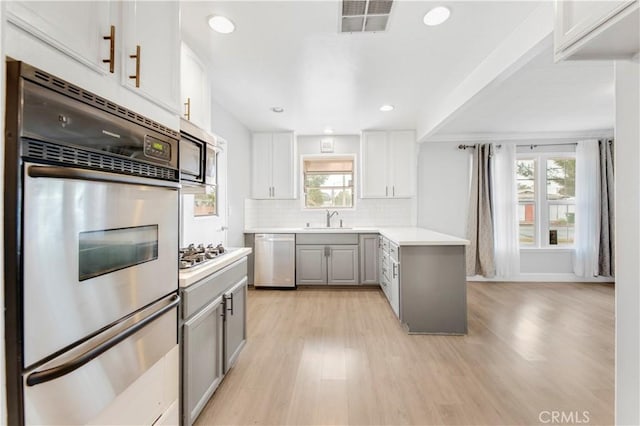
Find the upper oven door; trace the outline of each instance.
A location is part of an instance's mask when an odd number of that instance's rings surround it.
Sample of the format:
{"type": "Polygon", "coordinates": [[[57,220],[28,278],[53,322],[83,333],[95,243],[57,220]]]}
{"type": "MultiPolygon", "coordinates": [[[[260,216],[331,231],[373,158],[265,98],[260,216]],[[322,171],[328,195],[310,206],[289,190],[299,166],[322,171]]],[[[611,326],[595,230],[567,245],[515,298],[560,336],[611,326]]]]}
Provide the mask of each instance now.
{"type": "Polygon", "coordinates": [[[23,251],[24,279],[23,287],[24,367],[28,367],[136,310],[178,289],[178,185],[174,183],[89,170],[37,165],[27,162],[24,166],[23,251]]]}
{"type": "Polygon", "coordinates": [[[205,148],[203,142],[193,140],[187,137],[183,133],[179,147],[179,160],[181,175],[181,179],[201,183],[204,181],[204,164],[205,148]]]}

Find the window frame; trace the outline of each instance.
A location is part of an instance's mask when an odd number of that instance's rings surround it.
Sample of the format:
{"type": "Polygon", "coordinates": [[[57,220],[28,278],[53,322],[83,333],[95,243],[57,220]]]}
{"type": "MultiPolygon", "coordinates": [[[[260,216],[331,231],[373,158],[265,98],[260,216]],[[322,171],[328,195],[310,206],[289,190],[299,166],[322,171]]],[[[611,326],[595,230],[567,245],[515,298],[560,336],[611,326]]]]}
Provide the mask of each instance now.
{"type": "MultiPolygon", "coordinates": [[[[534,231],[535,243],[531,244],[524,244],[519,241],[519,245],[521,249],[568,250],[573,250],[576,244],[564,244],[553,245],[549,244],[549,231],[550,227],[549,218],[549,206],[554,205],[576,205],[575,194],[573,200],[547,200],[547,170],[546,165],[548,160],[559,158],[576,160],[576,152],[563,150],[561,151],[529,152],[520,152],[516,153],[516,161],[525,160],[535,160],[534,185],[534,202],[535,216],[534,231]]],[[[518,199],[518,206],[522,205],[518,199]]]]}
{"type": "Polygon", "coordinates": [[[358,197],[357,193],[358,184],[357,180],[358,174],[357,154],[306,154],[300,156],[299,171],[299,194],[301,210],[306,211],[321,211],[326,209],[347,211],[356,209],[357,201],[358,197]],[[306,203],[305,180],[305,169],[304,167],[305,161],[312,160],[332,160],[330,159],[352,161],[353,165],[352,178],[352,183],[353,201],[351,207],[307,207],[306,203]]]}

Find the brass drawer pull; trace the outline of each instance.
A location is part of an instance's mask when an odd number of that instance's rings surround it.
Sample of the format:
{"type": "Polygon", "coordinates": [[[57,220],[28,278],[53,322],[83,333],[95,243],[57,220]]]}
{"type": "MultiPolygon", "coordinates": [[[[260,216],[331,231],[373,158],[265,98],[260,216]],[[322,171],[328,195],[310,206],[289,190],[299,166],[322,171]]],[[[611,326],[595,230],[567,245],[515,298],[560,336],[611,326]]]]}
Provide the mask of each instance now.
{"type": "Polygon", "coordinates": [[[109,59],[103,59],[102,62],[105,63],[109,63],[109,72],[114,74],[115,62],[115,26],[112,25],[110,28],[110,36],[103,36],[103,40],[110,40],[110,44],[109,59]]]}
{"type": "Polygon", "coordinates": [[[135,75],[130,75],[129,78],[131,79],[135,79],[135,87],[138,88],[140,87],[140,63],[141,59],[140,52],[140,45],[136,45],[136,53],[133,55],[129,55],[130,58],[136,60],[136,68],[135,75]]]}
{"type": "Polygon", "coordinates": [[[184,103],[185,109],[185,113],[184,115],[186,119],[190,121],[191,103],[190,97],[187,97],[187,101],[184,103]]]}

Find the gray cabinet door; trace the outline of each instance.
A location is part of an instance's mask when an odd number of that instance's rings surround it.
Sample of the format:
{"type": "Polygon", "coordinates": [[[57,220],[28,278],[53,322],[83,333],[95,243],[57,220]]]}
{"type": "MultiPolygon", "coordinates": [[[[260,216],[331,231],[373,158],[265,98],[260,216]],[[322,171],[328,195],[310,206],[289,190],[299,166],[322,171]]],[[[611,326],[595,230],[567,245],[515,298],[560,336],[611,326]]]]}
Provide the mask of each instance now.
{"type": "Polygon", "coordinates": [[[389,263],[391,268],[388,287],[387,296],[390,304],[397,317],[400,318],[400,264],[391,258],[390,259],[389,263]]]}
{"type": "Polygon", "coordinates": [[[360,235],[360,244],[359,248],[360,252],[360,284],[375,284],[379,283],[378,276],[378,260],[379,252],[378,254],[379,237],[376,235],[360,235]]]}
{"type": "Polygon", "coordinates": [[[192,425],[218,386],[223,377],[223,300],[220,296],[184,324],[183,333],[183,405],[184,424],[192,425]]]}
{"type": "Polygon", "coordinates": [[[296,247],[296,283],[304,285],[322,285],[327,284],[327,256],[328,252],[323,245],[300,245],[296,247]]]}
{"type": "Polygon", "coordinates": [[[329,284],[358,285],[359,282],[358,269],[358,245],[333,245],[328,247],[329,252],[327,272],[328,274],[327,280],[329,284]]]}
{"type": "Polygon", "coordinates": [[[235,364],[236,360],[246,341],[246,311],[247,289],[247,279],[246,277],[238,283],[224,294],[225,315],[224,354],[224,373],[228,372],[231,367],[235,364]]]}
{"type": "Polygon", "coordinates": [[[377,266],[378,276],[378,280],[382,288],[384,289],[384,284],[383,267],[384,263],[383,262],[384,255],[383,242],[383,238],[385,237],[379,236],[378,237],[378,243],[377,258],[378,262],[377,266]]]}

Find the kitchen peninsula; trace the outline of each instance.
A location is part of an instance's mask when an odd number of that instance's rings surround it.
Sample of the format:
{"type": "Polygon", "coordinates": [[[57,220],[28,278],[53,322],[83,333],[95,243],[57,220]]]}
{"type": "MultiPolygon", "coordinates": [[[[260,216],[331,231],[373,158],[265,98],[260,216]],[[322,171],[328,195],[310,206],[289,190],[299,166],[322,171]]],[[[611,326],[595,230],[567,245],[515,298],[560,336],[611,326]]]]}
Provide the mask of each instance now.
{"type": "MultiPolygon", "coordinates": [[[[353,257],[355,265],[348,270],[360,271],[359,278],[356,272],[355,285],[379,283],[395,315],[409,334],[467,334],[466,278],[465,273],[465,246],[469,244],[467,240],[421,228],[412,227],[364,228],[299,228],[267,227],[245,229],[246,245],[252,247],[255,234],[295,234],[297,247],[307,247],[318,250],[318,264],[331,264],[332,249],[348,236],[360,242],[357,246],[358,254],[353,257]],[[322,234],[323,244],[302,246],[311,236],[322,234]],[[375,239],[373,248],[364,236],[375,239]],[[374,280],[364,278],[373,270],[374,280]]],[[[312,280],[305,280],[300,270],[307,266],[296,258],[296,284],[301,285],[311,284],[312,280]]],[[[315,284],[342,284],[326,279],[315,284]]],[[[344,265],[344,260],[336,262],[344,265]]]]}

